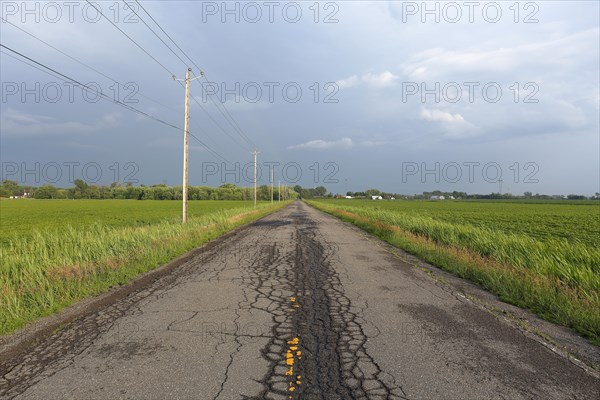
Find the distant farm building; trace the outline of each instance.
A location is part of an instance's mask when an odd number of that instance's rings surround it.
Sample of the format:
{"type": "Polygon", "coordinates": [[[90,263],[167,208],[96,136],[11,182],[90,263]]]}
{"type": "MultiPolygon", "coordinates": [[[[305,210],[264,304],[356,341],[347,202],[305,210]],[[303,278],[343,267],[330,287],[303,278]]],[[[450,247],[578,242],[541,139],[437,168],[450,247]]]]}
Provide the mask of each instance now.
{"type": "Polygon", "coordinates": [[[379,196],[373,195],[371,196],[372,200],[382,200],[382,196],[379,196]]]}
{"type": "Polygon", "coordinates": [[[30,197],[30,193],[28,192],[24,192],[13,196],[10,196],[10,199],[17,199],[24,198],[28,198],[30,197]]]}
{"type": "Polygon", "coordinates": [[[443,195],[437,196],[439,195],[432,195],[431,197],[430,195],[430,200],[445,200],[445,197],[443,195]]]}

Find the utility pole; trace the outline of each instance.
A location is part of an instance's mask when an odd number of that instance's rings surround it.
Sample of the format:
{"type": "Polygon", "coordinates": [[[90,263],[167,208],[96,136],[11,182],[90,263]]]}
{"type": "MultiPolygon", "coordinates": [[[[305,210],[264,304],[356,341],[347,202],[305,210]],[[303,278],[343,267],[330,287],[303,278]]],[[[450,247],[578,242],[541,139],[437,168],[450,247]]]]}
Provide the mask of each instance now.
{"type": "Polygon", "coordinates": [[[185,104],[184,137],[183,169],[183,199],[182,222],[187,224],[188,210],[188,157],[189,123],[189,106],[190,84],[190,74],[191,68],[188,68],[186,72],[185,85],[185,104]]]}
{"type": "Polygon", "coordinates": [[[254,157],[254,181],[253,179],[254,187],[254,208],[256,208],[257,204],[257,155],[258,153],[255,149],[253,153],[252,153],[254,157]]]}
{"type": "Polygon", "coordinates": [[[281,199],[281,181],[278,181],[278,200],[280,203],[281,199]]]}
{"type": "MultiPolygon", "coordinates": [[[[182,212],[182,222],[187,224],[188,214],[188,154],[189,132],[189,107],[190,85],[190,76],[191,68],[186,69],[185,86],[185,98],[184,105],[185,109],[184,114],[184,138],[183,161],[183,191],[182,195],[183,199],[182,212]]],[[[202,71],[201,71],[199,76],[193,79],[197,79],[204,75],[202,71]]],[[[182,81],[174,76],[173,77],[174,80],[182,81]]]]}
{"type": "Polygon", "coordinates": [[[274,168],[272,165],[271,172],[271,203],[273,202],[274,196],[274,168]]]}

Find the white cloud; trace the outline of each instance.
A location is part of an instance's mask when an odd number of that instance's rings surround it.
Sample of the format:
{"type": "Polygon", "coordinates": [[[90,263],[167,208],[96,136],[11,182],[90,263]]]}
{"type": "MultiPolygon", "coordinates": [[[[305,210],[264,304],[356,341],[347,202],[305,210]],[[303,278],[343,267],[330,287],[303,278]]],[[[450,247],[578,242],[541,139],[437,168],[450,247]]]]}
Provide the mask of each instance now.
{"type": "Polygon", "coordinates": [[[362,80],[368,84],[372,86],[379,87],[384,87],[393,86],[399,77],[388,71],[385,72],[378,74],[367,73],[366,75],[363,75],[362,80]]]}
{"type": "Polygon", "coordinates": [[[360,81],[357,75],[352,75],[350,77],[336,81],[337,85],[341,89],[352,87],[360,83],[360,81]]]}
{"type": "Polygon", "coordinates": [[[426,120],[433,121],[440,121],[452,123],[460,122],[464,122],[465,120],[463,116],[459,114],[452,114],[448,112],[438,110],[434,110],[422,109],[420,114],[421,118],[426,120]]]}
{"type": "Polygon", "coordinates": [[[380,146],[385,144],[387,142],[381,141],[365,140],[355,143],[351,138],[345,137],[338,140],[331,141],[327,141],[319,139],[296,145],[288,146],[287,149],[319,149],[319,150],[335,148],[340,149],[346,149],[351,148],[356,146],[369,147],[380,146]]]}
{"type": "Polygon", "coordinates": [[[296,145],[288,146],[287,149],[315,149],[320,150],[337,148],[338,149],[346,149],[350,148],[354,146],[354,144],[350,138],[346,137],[338,140],[332,141],[327,141],[319,139],[296,145]]]}
{"type": "Polygon", "coordinates": [[[364,74],[360,77],[357,75],[353,75],[347,78],[339,80],[336,82],[340,89],[348,88],[356,86],[364,83],[372,87],[379,88],[389,87],[395,85],[399,77],[391,72],[389,71],[384,71],[384,72],[377,74],[370,73],[364,74]]]}
{"type": "Polygon", "coordinates": [[[438,138],[456,140],[462,140],[472,138],[481,134],[482,130],[475,125],[466,120],[460,113],[453,114],[449,112],[433,109],[427,109],[423,108],[420,114],[420,118],[426,121],[431,121],[435,123],[433,130],[438,138]]]}

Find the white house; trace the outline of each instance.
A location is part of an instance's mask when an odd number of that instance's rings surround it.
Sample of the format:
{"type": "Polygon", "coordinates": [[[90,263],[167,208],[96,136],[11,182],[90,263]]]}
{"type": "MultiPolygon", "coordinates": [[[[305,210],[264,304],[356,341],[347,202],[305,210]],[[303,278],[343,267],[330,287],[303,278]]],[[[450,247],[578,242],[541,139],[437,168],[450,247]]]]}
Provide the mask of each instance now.
{"type": "Polygon", "coordinates": [[[445,200],[445,197],[442,195],[438,196],[436,195],[432,195],[430,198],[430,200],[445,200]]]}
{"type": "Polygon", "coordinates": [[[372,200],[382,200],[382,196],[380,196],[372,195],[371,198],[372,196],[372,200]]]}

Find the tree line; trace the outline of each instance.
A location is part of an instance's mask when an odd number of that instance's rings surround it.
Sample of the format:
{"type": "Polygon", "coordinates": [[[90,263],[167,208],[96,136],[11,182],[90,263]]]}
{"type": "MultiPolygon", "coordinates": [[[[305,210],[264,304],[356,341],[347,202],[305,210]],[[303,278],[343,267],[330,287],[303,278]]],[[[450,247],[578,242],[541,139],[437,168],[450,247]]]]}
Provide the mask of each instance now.
{"type": "MultiPolygon", "coordinates": [[[[37,187],[20,185],[15,181],[5,179],[0,186],[0,197],[7,198],[60,199],[123,199],[146,200],[182,200],[182,186],[168,186],[164,184],[134,186],[130,184],[123,185],[115,182],[109,186],[97,185],[91,185],[80,179],[74,180],[74,186],[69,188],[59,188],[48,184],[37,187]]],[[[189,186],[188,191],[188,200],[253,200],[254,192],[253,187],[239,187],[233,184],[227,183],[218,187],[198,186],[189,186]]],[[[322,186],[315,188],[305,188],[297,185],[293,188],[285,186],[281,188],[281,199],[295,199],[298,195],[304,198],[323,197],[327,196],[327,189],[322,186]]],[[[271,185],[259,185],[257,189],[257,200],[271,200],[271,185]]],[[[279,187],[273,187],[273,200],[279,200],[279,187]]]]}
{"type": "MultiPolygon", "coordinates": [[[[0,186],[0,197],[25,197],[37,199],[122,199],[145,200],[182,200],[182,186],[168,186],[164,184],[160,184],[149,186],[144,185],[134,186],[130,184],[124,185],[114,183],[109,186],[97,185],[91,185],[80,179],[74,180],[74,186],[69,188],[58,188],[51,185],[45,185],[37,187],[19,185],[14,181],[4,180],[0,186]]],[[[242,187],[227,183],[218,187],[198,186],[189,186],[188,191],[188,200],[248,200],[253,199],[255,189],[242,187]]],[[[257,200],[271,200],[271,187],[266,185],[257,186],[257,200]]],[[[282,199],[296,198],[296,195],[290,187],[283,187],[281,191],[282,199]]],[[[279,197],[279,192],[276,186],[273,191],[273,196],[276,201],[279,197]]]]}
{"type": "MultiPolygon", "coordinates": [[[[0,184],[0,197],[4,198],[17,197],[24,197],[40,199],[124,199],[147,200],[182,200],[182,187],[163,184],[134,186],[130,184],[123,185],[115,182],[108,186],[98,185],[91,185],[80,179],[76,179],[72,188],[58,188],[48,184],[39,187],[19,185],[16,181],[6,180],[0,184]]],[[[373,196],[381,196],[385,199],[429,199],[433,196],[443,196],[447,199],[531,199],[544,200],[567,199],[573,200],[600,199],[600,192],[590,197],[578,194],[560,195],[550,195],[528,192],[521,195],[514,195],[509,193],[471,194],[461,191],[426,191],[421,194],[408,195],[381,191],[377,189],[369,189],[365,191],[354,192],[348,191],[345,196],[369,199],[373,196]]],[[[252,200],[254,191],[252,187],[239,187],[233,184],[227,183],[218,187],[198,186],[190,186],[188,190],[188,200],[252,200]]],[[[345,197],[328,192],[326,187],[307,188],[297,185],[292,188],[287,186],[282,187],[281,194],[282,199],[307,198],[320,198],[345,197]]],[[[271,200],[271,187],[267,185],[259,185],[257,189],[257,200],[271,200]]],[[[273,198],[278,201],[279,195],[278,187],[273,187],[273,198]]]]}

